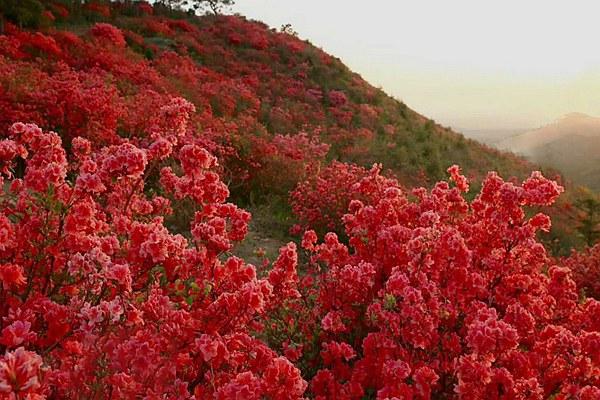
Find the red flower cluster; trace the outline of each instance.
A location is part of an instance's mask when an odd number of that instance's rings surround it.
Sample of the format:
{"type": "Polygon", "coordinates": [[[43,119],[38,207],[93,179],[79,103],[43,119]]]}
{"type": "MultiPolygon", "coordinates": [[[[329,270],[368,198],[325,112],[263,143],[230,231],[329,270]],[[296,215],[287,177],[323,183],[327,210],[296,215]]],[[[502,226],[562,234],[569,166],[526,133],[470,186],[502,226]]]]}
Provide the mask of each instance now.
{"type": "Polygon", "coordinates": [[[600,243],[593,247],[579,252],[573,252],[570,257],[563,259],[564,264],[572,270],[573,278],[581,294],[600,300],[600,243]]]}
{"type": "Polygon", "coordinates": [[[299,233],[304,228],[310,227],[322,233],[329,231],[334,231],[341,234],[343,230],[342,217],[348,210],[351,200],[363,201],[369,203],[383,196],[386,189],[391,188],[400,188],[398,182],[380,175],[381,165],[374,165],[370,171],[360,166],[334,161],[321,170],[314,171],[308,174],[308,179],[300,182],[290,194],[290,203],[294,213],[300,222],[300,225],[293,228],[294,232],[299,233]]]}
{"type": "Polygon", "coordinates": [[[117,28],[112,25],[104,23],[96,23],[90,30],[90,32],[94,38],[105,41],[108,43],[118,47],[124,47],[126,44],[125,39],[122,32],[117,28]]]}
{"type": "MultiPolygon", "coordinates": [[[[44,132],[35,125],[15,123],[10,130],[10,138],[0,142],[0,166],[3,172],[0,221],[0,318],[0,393],[3,398],[91,398],[231,398],[243,393],[245,398],[298,399],[307,387],[297,368],[258,339],[265,315],[288,298],[297,299],[295,246],[286,246],[268,278],[258,278],[254,267],[237,258],[222,257],[234,242],[244,239],[250,214],[224,202],[228,189],[211,169],[216,165],[215,158],[199,146],[178,142],[178,136],[165,134],[143,148],[126,142],[93,150],[90,142],[79,137],[72,141],[73,158],[68,161],[59,135],[44,132]],[[197,209],[187,237],[170,232],[163,222],[173,200],[189,198],[197,209]],[[11,174],[20,159],[26,164],[22,178],[11,174]],[[155,146],[165,147],[158,157],[152,157],[155,146]]],[[[178,108],[184,115],[169,115],[186,128],[185,107],[178,108]]]]}
{"type": "Polygon", "coordinates": [[[466,399],[500,398],[511,399],[573,398],[592,399],[600,397],[600,326],[596,320],[600,303],[592,298],[580,302],[568,267],[554,265],[536,238],[536,231],[549,228],[549,219],[540,213],[528,219],[523,207],[550,205],[563,189],[537,172],[519,186],[504,181],[493,172],[486,179],[479,195],[469,205],[460,193],[468,190],[468,183],[455,165],[448,170],[457,187],[441,181],[430,192],[417,188],[409,195],[373,172],[354,185],[378,194],[369,199],[351,200],[348,212],[343,218],[350,245],[344,245],[330,232],[319,245],[314,231],[306,231],[302,244],[311,256],[312,274],[303,281],[304,302],[314,298],[309,311],[296,304],[292,318],[308,325],[301,333],[285,328],[281,330],[302,345],[304,351],[299,363],[312,377],[310,390],[318,398],[359,399],[372,393],[377,399],[400,398],[421,399],[455,397],[466,399]]]}

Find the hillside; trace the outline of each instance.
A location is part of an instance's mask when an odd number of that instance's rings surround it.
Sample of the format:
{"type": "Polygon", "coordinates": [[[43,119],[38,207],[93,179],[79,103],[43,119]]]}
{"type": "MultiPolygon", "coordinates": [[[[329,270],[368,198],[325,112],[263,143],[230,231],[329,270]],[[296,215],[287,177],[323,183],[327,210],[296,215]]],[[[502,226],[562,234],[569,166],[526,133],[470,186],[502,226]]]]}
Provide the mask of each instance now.
{"type": "MultiPolygon", "coordinates": [[[[251,208],[255,216],[252,227],[257,244],[277,238],[272,248],[288,238],[287,231],[295,221],[288,203],[288,192],[310,175],[309,165],[325,164],[335,159],[367,167],[380,162],[387,174],[396,176],[404,187],[428,186],[445,177],[448,166],[458,163],[472,181],[475,191],[487,171],[497,171],[501,176],[522,178],[536,167],[519,157],[493,149],[436,124],[373,86],[351,71],[338,59],[290,33],[270,29],[264,24],[237,16],[212,16],[194,17],[166,9],[116,3],[104,8],[90,5],[71,12],[51,2],[52,19],[40,22],[43,27],[34,32],[6,22],[0,48],[0,130],[4,132],[14,121],[27,121],[59,133],[68,144],[75,136],[84,136],[105,145],[152,133],[156,128],[157,111],[178,96],[191,102],[195,108],[186,110],[191,118],[189,133],[219,159],[221,175],[228,184],[233,202],[251,208]]],[[[555,234],[567,239],[565,249],[576,243],[569,233],[572,225],[561,221],[571,217],[556,215],[555,234]]]]}
{"type": "Polygon", "coordinates": [[[539,164],[559,169],[569,178],[578,184],[585,185],[595,190],[600,190],[600,118],[593,117],[579,113],[570,113],[552,123],[537,129],[519,134],[498,142],[497,147],[505,150],[509,150],[522,155],[539,164]]]}
{"type": "MultiPolygon", "coordinates": [[[[392,170],[408,185],[424,183],[421,178],[433,182],[445,176],[445,168],[454,163],[460,164],[469,175],[480,176],[480,171],[497,170],[505,176],[522,175],[531,168],[521,160],[487,148],[439,126],[370,85],[335,58],[290,34],[270,30],[264,24],[233,16],[170,19],[162,16],[126,17],[121,13],[107,18],[88,11],[87,19],[57,16],[55,25],[33,35],[9,25],[2,51],[2,98],[4,111],[0,119],[0,127],[3,131],[13,120],[26,118],[46,128],[77,135],[84,129],[78,122],[85,123],[88,130],[103,130],[102,134],[123,131],[130,122],[122,111],[143,106],[136,102],[142,92],[152,90],[157,102],[168,96],[182,96],[197,106],[194,119],[225,165],[245,152],[247,146],[269,144],[275,135],[294,135],[301,132],[332,146],[327,157],[369,165],[377,161],[392,170]],[[71,99],[60,85],[65,82],[86,87],[89,93],[105,98],[102,111],[74,103],[85,99],[71,99]],[[115,43],[109,33],[96,35],[88,33],[89,19],[109,21],[123,31],[127,43],[115,43]],[[47,111],[48,105],[56,98],[78,112],[80,121],[74,121],[71,115],[56,115],[47,111]],[[24,82],[35,78],[40,84],[29,88],[24,82]],[[100,128],[95,118],[101,113],[104,127],[100,128]],[[43,63],[36,62],[42,56],[43,63]]],[[[231,178],[240,181],[241,173],[231,178]]]]}
{"type": "MultiPolygon", "coordinates": [[[[336,59],[286,31],[281,33],[239,16],[196,17],[158,3],[63,0],[0,0],[0,188],[0,399],[328,400],[431,399],[600,399],[600,290],[598,286],[600,245],[559,259],[550,250],[570,248],[578,238],[570,203],[557,203],[565,189],[521,158],[490,149],[438,125],[369,85],[336,59]],[[542,241],[540,236],[558,224],[564,236],[542,241]]],[[[600,235],[595,228],[598,203],[591,200],[585,226],[590,244],[600,235]]]]}

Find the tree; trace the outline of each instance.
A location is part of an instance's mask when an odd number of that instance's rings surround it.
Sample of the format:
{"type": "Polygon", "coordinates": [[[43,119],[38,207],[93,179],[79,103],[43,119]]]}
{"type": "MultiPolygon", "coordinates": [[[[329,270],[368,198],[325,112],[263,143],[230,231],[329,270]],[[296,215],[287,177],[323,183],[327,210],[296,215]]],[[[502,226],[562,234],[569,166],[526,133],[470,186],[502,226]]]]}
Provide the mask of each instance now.
{"type": "Polygon", "coordinates": [[[289,34],[289,35],[297,37],[298,35],[298,33],[293,29],[292,24],[288,23],[281,25],[280,31],[283,33],[289,34]]]}
{"type": "Polygon", "coordinates": [[[190,7],[196,11],[204,10],[209,10],[216,15],[220,14],[225,8],[235,5],[235,0],[184,0],[183,4],[187,3],[190,7]]]}
{"type": "Polygon", "coordinates": [[[171,10],[186,10],[196,12],[201,12],[210,11],[216,15],[220,14],[225,8],[232,6],[235,2],[235,0],[160,0],[154,3],[157,4],[161,4],[171,10]]]}

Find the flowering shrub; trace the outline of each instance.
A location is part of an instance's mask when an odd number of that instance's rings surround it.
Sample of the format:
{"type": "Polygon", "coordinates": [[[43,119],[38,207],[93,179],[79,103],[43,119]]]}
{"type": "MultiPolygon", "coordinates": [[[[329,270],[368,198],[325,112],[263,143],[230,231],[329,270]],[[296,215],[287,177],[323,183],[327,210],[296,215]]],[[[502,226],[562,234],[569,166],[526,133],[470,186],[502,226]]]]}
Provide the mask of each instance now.
{"type": "Polygon", "coordinates": [[[146,148],[126,143],[94,149],[87,139],[75,138],[67,155],[57,134],[44,132],[34,125],[13,124],[9,138],[0,143],[3,183],[1,224],[0,273],[2,302],[0,388],[7,396],[111,397],[228,398],[242,394],[247,398],[299,399],[308,387],[294,361],[311,377],[310,392],[318,398],[360,398],[372,391],[378,398],[456,395],[462,398],[542,398],[555,395],[594,399],[598,394],[600,303],[592,299],[580,304],[568,268],[553,265],[545,272],[549,259],[535,238],[536,229],[549,230],[549,219],[541,214],[526,219],[522,206],[551,204],[562,189],[536,172],[519,187],[490,173],[479,196],[469,205],[461,196],[469,184],[456,167],[449,169],[456,188],[441,182],[429,193],[422,188],[412,191],[417,201],[409,201],[401,189],[373,169],[352,188],[363,200],[351,199],[349,213],[343,217],[352,252],[330,232],[321,245],[309,230],[302,243],[315,267],[300,281],[296,272],[298,260],[294,244],[284,247],[267,276],[259,279],[254,268],[235,256],[221,260],[220,256],[245,236],[249,214],[224,201],[229,192],[212,170],[217,160],[200,146],[184,143],[186,114],[180,106],[181,127],[157,136],[146,148]],[[199,208],[190,224],[189,238],[169,232],[163,221],[172,200],[190,198],[199,208]],[[146,194],[145,186],[155,173],[158,179],[156,189],[165,196],[146,194]],[[12,172],[18,158],[25,160],[23,175],[17,179],[12,172]],[[259,339],[261,331],[273,348],[259,339]]]}
{"type": "Polygon", "coordinates": [[[328,98],[330,103],[332,107],[340,107],[346,104],[348,100],[346,95],[341,91],[337,90],[333,90],[328,93],[328,98]]]}
{"type": "Polygon", "coordinates": [[[269,191],[269,187],[280,185],[284,187],[285,194],[304,176],[306,167],[323,161],[329,149],[329,145],[320,142],[317,137],[311,137],[305,133],[300,133],[296,135],[275,135],[270,144],[262,146],[265,152],[261,155],[261,151],[258,147],[255,152],[259,156],[258,162],[261,166],[261,182],[263,191],[269,191]]]}
{"type": "Polygon", "coordinates": [[[247,149],[240,151],[240,168],[251,166],[248,171],[248,182],[243,187],[243,191],[261,196],[267,193],[271,196],[280,196],[284,199],[298,182],[310,175],[312,170],[318,165],[324,162],[329,149],[329,145],[322,143],[317,136],[302,132],[295,135],[276,135],[269,140],[259,136],[251,139],[247,149]]]}
{"type": "Polygon", "coordinates": [[[93,15],[96,14],[99,16],[106,17],[110,17],[111,13],[111,10],[109,6],[110,5],[100,4],[97,2],[91,2],[89,3],[84,5],[84,9],[88,12],[93,15]]]}
{"type": "MultiPolygon", "coordinates": [[[[300,359],[306,373],[312,375],[310,389],[316,398],[338,398],[359,399],[371,393],[377,398],[460,398],[471,399],[494,398],[596,398],[600,393],[600,350],[597,346],[600,326],[595,319],[600,303],[592,299],[579,303],[576,287],[568,268],[554,265],[535,236],[536,231],[550,229],[549,218],[541,213],[527,219],[523,206],[550,205],[563,189],[536,172],[519,186],[504,181],[494,173],[489,174],[478,196],[469,205],[460,194],[470,188],[456,166],[449,169],[455,188],[441,181],[430,191],[414,189],[410,197],[397,187],[386,185],[383,179],[371,180],[370,191],[384,193],[370,199],[352,200],[348,212],[343,218],[350,246],[340,243],[334,233],[328,233],[320,245],[314,231],[306,231],[302,244],[309,253],[314,275],[303,283],[305,298],[316,298],[311,311],[299,307],[291,317],[308,325],[306,339],[296,337],[304,352],[300,359]]],[[[294,334],[283,327],[286,336],[294,334]]]]}
{"type": "Polygon", "coordinates": [[[300,222],[300,226],[295,227],[294,231],[301,231],[302,227],[306,228],[310,227],[322,233],[333,231],[343,234],[342,216],[347,213],[351,200],[360,200],[371,202],[383,195],[383,191],[389,187],[399,188],[398,183],[394,180],[380,176],[381,166],[375,164],[370,171],[360,166],[334,161],[322,170],[311,172],[307,180],[301,181],[290,194],[290,202],[293,212],[300,222]]]}
{"type": "Polygon", "coordinates": [[[126,44],[125,39],[122,32],[117,28],[112,25],[105,23],[97,23],[89,30],[93,37],[99,40],[104,41],[118,47],[124,47],[126,44]]]}
{"type": "Polygon", "coordinates": [[[30,124],[13,124],[9,139],[0,142],[2,181],[0,224],[0,318],[0,394],[9,398],[83,398],[98,397],[134,398],[142,395],[151,398],[227,398],[243,392],[245,398],[298,398],[307,387],[297,368],[257,339],[264,314],[295,293],[295,248],[291,244],[276,261],[269,278],[258,279],[254,267],[235,257],[219,257],[245,236],[250,214],[224,201],[229,191],[212,170],[217,160],[200,146],[178,142],[182,133],[159,136],[146,148],[126,143],[94,149],[88,139],[74,138],[70,162],[59,136],[30,124]],[[162,217],[170,212],[171,199],[190,198],[198,206],[187,237],[168,231],[162,217]],[[165,195],[147,195],[146,182],[159,176],[157,190],[165,195]],[[11,173],[18,158],[25,161],[24,175],[18,179],[11,173]]]}
{"type": "Polygon", "coordinates": [[[572,271],[573,278],[577,285],[577,288],[587,296],[600,300],[600,245],[596,245],[579,252],[574,251],[570,256],[562,260],[566,266],[570,268],[572,271]]]}

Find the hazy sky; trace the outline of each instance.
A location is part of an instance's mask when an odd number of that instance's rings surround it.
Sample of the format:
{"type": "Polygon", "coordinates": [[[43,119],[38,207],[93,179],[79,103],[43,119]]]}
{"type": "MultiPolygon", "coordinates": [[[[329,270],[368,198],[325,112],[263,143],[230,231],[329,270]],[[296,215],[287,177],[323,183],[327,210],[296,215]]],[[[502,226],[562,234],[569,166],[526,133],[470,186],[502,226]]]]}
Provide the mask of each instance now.
{"type": "Polygon", "coordinates": [[[526,128],[539,126],[570,112],[582,112],[600,116],[600,2],[577,0],[552,1],[522,0],[374,0],[366,1],[344,0],[237,0],[234,11],[276,27],[289,22],[300,36],[339,58],[368,81],[407,103],[413,109],[445,125],[470,129],[526,128]]]}

